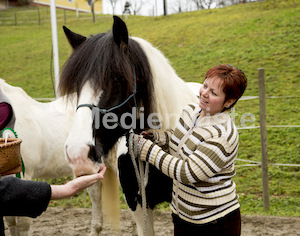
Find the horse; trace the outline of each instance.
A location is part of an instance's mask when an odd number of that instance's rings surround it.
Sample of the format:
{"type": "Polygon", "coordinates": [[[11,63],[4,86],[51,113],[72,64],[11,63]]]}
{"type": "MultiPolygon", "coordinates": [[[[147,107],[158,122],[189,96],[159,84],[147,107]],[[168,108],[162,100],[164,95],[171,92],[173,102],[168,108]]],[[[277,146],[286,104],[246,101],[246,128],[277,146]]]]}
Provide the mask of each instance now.
{"type": "MultiPolygon", "coordinates": [[[[30,97],[23,89],[9,85],[2,79],[0,79],[0,90],[9,98],[16,117],[15,130],[19,138],[22,138],[21,153],[25,168],[25,179],[29,180],[37,178],[57,178],[69,176],[73,174],[72,170],[65,158],[64,149],[64,144],[68,136],[71,129],[76,107],[76,98],[73,94],[67,97],[61,97],[54,101],[44,103],[38,102],[30,97]]],[[[24,236],[31,235],[30,224],[32,219],[25,217],[6,217],[6,221],[9,227],[12,236],[17,235],[24,236]]],[[[99,196],[100,193],[99,183],[87,189],[92,201],[92,222],[99,222],[102,216],[98,214],[101,204],[99,196]]],[[[99,223],[95,224],[91,223],[91,235],[98,235],[98,228],[99,223]]],[[[111,180],[108,177],[104,182],[111,180]]]]}
{"type": "MultiPolygon", "coordinates": [[[[0,79],[0,90],[9,98],[16,117],[15,130],[19,138],[22,138],[21,151],[22,158],[27,170],[23,179],[30,180],[36,178],[54,178],[72,175],[72,170],[64,158],[63,145],[71,129],[71,124],[74,114],[74,103],[69,99],[67,100],[62,97],[55,101],[46,103],[38,102],[30,97],[23,89],[9,85],[2,79],[0,79]]],[[[31,219],[24,217],[6,217],[6,221],[10,229],[11,235],[30,235],[30,225],[31,219]]]]}
{"type": "Polygon", "coordinates": [[[198,102],[198,98],[184,81],[180,79],[164,55],[147,41],[137,37],[129,37],[126,23],[115,15],[111,32],[101,33],[88,37],[75,33],[64,26],[64,31],[73,51],[65,63],[61,74],[59,86],[60,93],[64,96],[75,93],[77,98],[77,108],[74,116],[72,129],[65,143],[65,155],[76,176],[95,173],[99,171],[100,163],[104,163],[116,171],[127,203],[137,224],[138,235],[154,235],[153,220],[153,209],[159,202],[170,201],[172,181],[162,174],[149,166],[148,182],[146,183],[147,221],[143,221],[144,217],[142,205],[136,177],[134,173],[133,164],[128,156],[125,137],[131,129],[137,133],[145,129],[154,128],[163,130],[174,128],[184,107],[189,103],[198,102]],[[114,153],[117,149],[118,162],[111,163],[110,153],[114,153]],[[161,189],[167,189],[165,195],[161,193],[161,189]],[[161,186],[162,181],[165,185],[161,186]]]}

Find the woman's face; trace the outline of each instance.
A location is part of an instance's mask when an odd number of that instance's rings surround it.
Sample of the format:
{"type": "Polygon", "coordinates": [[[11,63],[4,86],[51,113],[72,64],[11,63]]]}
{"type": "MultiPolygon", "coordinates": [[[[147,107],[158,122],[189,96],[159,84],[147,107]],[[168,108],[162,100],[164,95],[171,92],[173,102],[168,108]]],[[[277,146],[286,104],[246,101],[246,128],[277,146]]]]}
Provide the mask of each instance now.
{"type": "Polygon", "coordinates": [[[224,103],[225,99],[225,94],[223,91],[221,78],[214,77],[212,78],[208,78],[204,81],[203,85],[200,89],[200,103],[199,105],[202,110],[201,115],[204,116],[211,116],[216,114],[217,113],[222,112],[225,106],[229,106],[232,104],[229,102],[224,103]]]}

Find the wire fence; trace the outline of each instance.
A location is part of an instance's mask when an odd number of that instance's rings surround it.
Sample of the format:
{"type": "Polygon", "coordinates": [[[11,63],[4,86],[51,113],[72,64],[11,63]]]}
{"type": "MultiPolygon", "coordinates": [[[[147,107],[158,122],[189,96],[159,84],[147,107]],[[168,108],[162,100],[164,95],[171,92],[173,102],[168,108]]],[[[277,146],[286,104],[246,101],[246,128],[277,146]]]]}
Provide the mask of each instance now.
{"type": "MultiPolygon", "coordinates": [[[[269,174],[268,167],[271,166],[283,167],[292,168],[296,168],[300,167],[300,164],[290,163],[268,163],[267,144],[265,138],[262,133],[266,133],[267,129],[272,129],[291,128],[295,129],[300,128],[300,125],[294,125],[290,124],[286,125],[266,125],[266,111],[264,111],[265,115],[260,117],[265,122],[260,122],[260,126],[251,126],[237,127],[238,130],[243,130],[260,129],[261,133],[260,142],[261,142],[261,148],[262,152],[261,161],[248,160],[239,158],[236,159],[235,165],[241,172],[243,167],[260,167],[262,171],[262,176],[263,202],[264,209],[265,211],[269,210],[270,206],[270,202],[269,179],[269,174]],[[246,164],[239,164],[239,162],[244,163],[246,164]]],[[[267,96],[269,97],[262,96],[264,99],[261,99],[261,91],[259,96],[244,96],[239,100],[248,100],[259,99],[260,107],[261,109],[261,104],[266,102],[262,100],[269,99],[296,99],[300,97],[300,96],[267,96]]],[[[83,202],[87,202],[87,194],[86,190],[80,198],[83,198],[83,202]]],[[[74,198],[70,198],[71,204],[74,198]]],[[[45,100],[40,98],[36,100],[45,100]]],[[[262,112],[260,108],[260,113],[262,112]]],[[[53,99],[48,99],[51,100],[53,99]]]]}
{"type": "MultiPolygon", "coordinates": [[[[242,159],[237,158],[236,160],[242,162],[247,162],[251,164],[236,164],[235,167],[249,167],[253,166],[254,167],[261,166],[262,164],[262,162],[255,161],[242,159]]],[[[300,125],[268,125],[266,126],[269,130],[269,128],[300,128],[300,125]]],[[[300,167],[300,164],[295,164],[275,163],[268,163],[269,166],[276,166],[295,167],[300,167]]],[[[274,99],[295,98],[300,98],[300,96],[268,96],[265,98],[270,99],[274,99]]],[[[254,126],[237,127],[238,130],[257,129],[259,129],[262,127],[258,126],[256,126],[252,125],[254,126]]],[[[239,100],[248,100],[259,99],[259,96],[244,96],[239,100]]]]}
{"type": "MultiPolygon", "coordinates": [[[[10,26],[37,25],[43,25],[50,24],[51,20],[50,15],[50,9],[47,7],[33,7],[27,10],[18,10],[18,8],[14,8],[17,10],[11,11],[0,11],[0,25],[5,26],[12,25],[10,26]]],[[[57,22],[63,22],[65,25],[70,22],[79,20],[89,21],[93,22],[93,15],[90,13],[61,9],[57,9],[57,22]]],[[[100,17],[100,15],[95,15],[96,19],[100,17]]],[[[101,15],[102,18],[106,16],[101,15]]]]}
{"type": "MultiPolygon", "coordinates": [[[[45,7],[35,7],[26,10],[6,11],[0,11],[0,26],[7,25],[15,26],[26,25],[43,25],[50,24],[50,9],[45,7]],[[34,12],[36,14],[31,14],[34,12]]],[[[79,17],[81,21],[84,20],[93,22],[93,17],[91,13],[78,12],[65,10],[61,9],[57,9],[57,22],[62,22],[65,24],[72,21],[77,21],[79,17]]],[[[262,167],[262,161],[257,161],[241,159],[238,158],[235,166],[239,168],[248,167],[262,167]],[[246,164],[239,164],[240,162],[246,164]]],[[[267,125],[266,128],[269,129],[292,128],[300,128],[300,125],[296,124],[278,125],[267,125]]],[[[268,166],[300,167],[300,164],[290,163],[267,163],[268,166]]],[[[295,99],[300,98],[300,96],[267,96],[266,99],[282,99],[286,98],[291,99],[295,99]]],[[[238,130],[242,130],[261,129],[261,127],[253,125],[251,126],[244,126],[238,127],[237,126],[238,130]]],[[[259,96],[244,96],[240,98],[240,101],[259,99],[259,96]]],[[[36,98],[37,101],[43,101],[41,102],[51,101],[55,100],[55,98],[36,98]]],[[[101,17],[106,17],[102,15],[101,17]]]]}
{"type": "MultiPolygon", "coordinates": [[[[251,164],[236,164],[235,167],[248,167],[252,166],[254,167],[261,166],[262,162],[255,161],[242,159],[237,158],[236,161],[247,162],[251,164]]],[[[300,125],[267,125],[267,128],[300,128],[300,125]]],[[[300,164],[294,164],[274,163],[268,163],[268,165],[276,166],[295,167],[300,167],[300,164]]],[[[270,99],[287,98],[300,98],[300,96],[267,96],[266,98],[270,99]]],[[[257,129],[260,129],[260,126],[247,126],[243,127],[237,127],[238,130],[257,129]]],[[[239,99],[241,100],[246,100],[259,99],[259,96],[244,96],[239,99]]],[[[52,101],[56,99],[54,98],[33,98],[38,101],[44,101],[42,102],[48,101],[52,101]]]]}

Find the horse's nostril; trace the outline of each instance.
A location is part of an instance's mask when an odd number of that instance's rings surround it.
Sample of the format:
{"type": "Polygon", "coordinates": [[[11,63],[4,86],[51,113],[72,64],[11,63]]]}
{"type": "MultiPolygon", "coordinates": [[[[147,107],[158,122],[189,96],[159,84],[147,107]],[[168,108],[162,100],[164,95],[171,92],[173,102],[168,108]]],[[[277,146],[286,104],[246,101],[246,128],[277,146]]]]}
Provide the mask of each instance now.
{"type": "Polygon", "coordinates": [[[95,159],[93,157],[95,154],[95,150],[93,146],[89,146],[90,148],[88,154],[88,158],[93,159],[91,160],[95,159]]]}
{"type": "Polygon", "coordinates": [[[91,174],[83,173],[80,175],[76,176],[76,178],[89,175],[91,174]]]}
{"type": "Polygon", "coordinates": [[[68,145],[65,145],[64,151],[65,153],[65,158],[69,163],[71,160],[68,153],[68,145]]]}

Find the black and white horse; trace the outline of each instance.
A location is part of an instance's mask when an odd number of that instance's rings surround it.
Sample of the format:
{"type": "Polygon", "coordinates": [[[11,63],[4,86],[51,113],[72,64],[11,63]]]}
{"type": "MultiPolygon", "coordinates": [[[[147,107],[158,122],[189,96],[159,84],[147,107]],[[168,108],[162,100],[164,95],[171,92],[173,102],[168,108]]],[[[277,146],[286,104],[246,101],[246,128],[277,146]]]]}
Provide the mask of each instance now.
{"type": "MultiPolygon", "coordinates": [[[[132,211],[139,235],[144,235],[143,228],[147,227],[147,235],[154,235],[152,210],[156,204],[170,199],[172,181],[153,168],[149,167],[148,183],[146,187],[147,205],[148,216],[147,225],[144,225],[141,204],[141,198],[138,190],[138,186],[132,162],[128,154],[121,155],[117,165],[116,153],[123,154],[128,150],[124,146],[124,137],[131,128],[137,133],[142,130],[150,128],[159,128],[163,130],[174,127],[184,106],[198,100],[196,96],[185,82],[178,77],[166,58],[148,42],[140,38],[129,37],[126,25],[119,17],[114,16],[112,32],[98,34],[88,38],[64,28],[66,36],[74,50],[66,62],[61,75],[59,87],[62,95],[77,93],[77,110],[74,117],[71,131],[65,144],[65,151],[66,157],[76,176],[94,173],[99,171],[100,163],[104,162],[115,174],[105,175],[105,178],[109,178],[113,181],[106,187],[104,183],[102,188],[109,188],[116,193],[118,188],[115,178],[119,172],[119,179],[128,205],[132,211]]],[[[104,202],[106,208],[118,205],[119,199],[109,194],[104,202]]],[[[102,229],[102,216],[98,219],[93,219],[94,228],[102,229]]],[[[102,184],[94,185],[94,191],[99,193],[99,199],[102,184]]]]}

